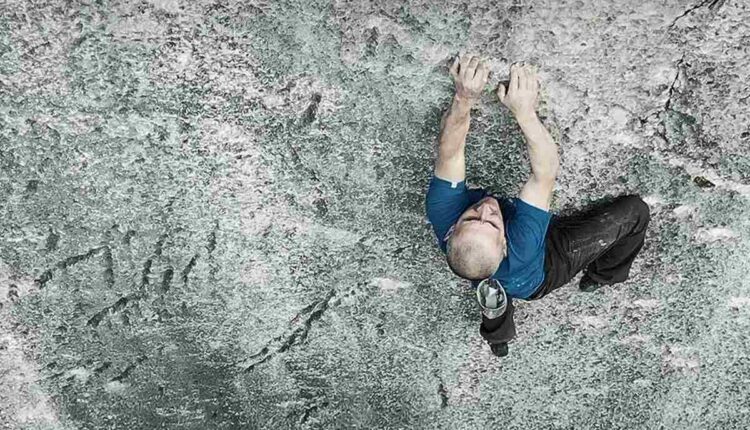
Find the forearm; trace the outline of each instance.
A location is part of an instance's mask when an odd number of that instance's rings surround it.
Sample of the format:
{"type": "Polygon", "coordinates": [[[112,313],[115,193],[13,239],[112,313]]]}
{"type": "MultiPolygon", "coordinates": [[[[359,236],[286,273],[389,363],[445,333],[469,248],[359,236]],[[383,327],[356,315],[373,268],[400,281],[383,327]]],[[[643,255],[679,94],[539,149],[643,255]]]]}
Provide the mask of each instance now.
{"type": "Polygon", "coordinates": [[[445,113],[441,122],[441,127],[438,140],[439,148],[439,156],[446,158],[450,158],[464,154],[465,139],[469,129],[470,119],[471,101],[454,96],[451,106],[445,113]]]}
{"type": "Polygon", "coordinates": [[[557,176],[559,169],[559,163],[558,148],[549,132],[538,118],[535,113],[524,115],[517,118],[520,127],[525,137],[527,143],[532,172],[537,178],[554,180],[557,176]]]}

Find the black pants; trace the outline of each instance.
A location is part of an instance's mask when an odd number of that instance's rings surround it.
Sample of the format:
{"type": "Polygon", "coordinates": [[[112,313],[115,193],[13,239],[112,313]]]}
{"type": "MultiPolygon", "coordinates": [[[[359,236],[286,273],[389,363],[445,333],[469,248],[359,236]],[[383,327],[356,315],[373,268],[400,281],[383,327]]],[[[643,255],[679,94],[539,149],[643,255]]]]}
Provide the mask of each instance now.
{"type": "MultiPolygon", "coordinates": [[[[626,280],[633,262],[643,245],[647,226],[650,218],[648,205],[639,197],[634,195],[619,196],[613,200],[595,205],[587,210],[563,217],[553,216],[547,231],[544,263],[545,279],[532,296],[527,300],[538,300],[569,282],[579,271],[585,270],[589,277],[601,284],[613,284],[626,280]]],[[[505,343],[515,337],[516,331],[513,319],[514,307],[510,298],[505,315],[495,319],[488,319],[483,314],[479,333],[490,343],[505,343]]]]}

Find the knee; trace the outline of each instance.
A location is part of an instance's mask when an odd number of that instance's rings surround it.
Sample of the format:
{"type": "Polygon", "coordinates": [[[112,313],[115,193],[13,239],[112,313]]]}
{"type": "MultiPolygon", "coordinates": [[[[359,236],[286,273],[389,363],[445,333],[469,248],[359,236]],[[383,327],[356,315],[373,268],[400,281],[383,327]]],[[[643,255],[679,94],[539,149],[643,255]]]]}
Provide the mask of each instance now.
{"type": "Polygon", "coordinates": [[[623,197],[623,199],[632,210],[635,217],[637,217],[640,222],[647,224],[650,220],[650,209],[648,205],[640,196],[636,195],[628,195],[623,197]]]}

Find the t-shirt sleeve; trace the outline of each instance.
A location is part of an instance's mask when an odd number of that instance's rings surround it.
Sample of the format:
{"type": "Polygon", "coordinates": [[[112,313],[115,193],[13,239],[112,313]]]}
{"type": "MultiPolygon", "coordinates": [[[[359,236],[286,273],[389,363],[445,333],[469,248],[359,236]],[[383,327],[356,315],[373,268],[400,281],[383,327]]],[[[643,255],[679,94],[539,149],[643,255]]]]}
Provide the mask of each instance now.
{"type": "Polygon", "coordinates": [[[433,174],[430,181],[426,197],[426,215],[432,226],[436,241],[438,245],[443,252],[447,252],[446,245],[443,239],[448,230],[457,220],[463,212],[469,203],[469,190],[467,190],[465,181],[453,182],[439,178],[433,174]]]}
{"type": "Polygon", "coordinates": [[[514,244],[512,252],[516,253],[517,258],[523,261],[527,261],[538,254],[538,250],[543,247],[549,223],[552,216],[550,212],[543,210],[523,201],[517,198],[513,200],[515,208],[515,214],[508,224],[506,233],[508,237],[508,241],[514,244]]]}

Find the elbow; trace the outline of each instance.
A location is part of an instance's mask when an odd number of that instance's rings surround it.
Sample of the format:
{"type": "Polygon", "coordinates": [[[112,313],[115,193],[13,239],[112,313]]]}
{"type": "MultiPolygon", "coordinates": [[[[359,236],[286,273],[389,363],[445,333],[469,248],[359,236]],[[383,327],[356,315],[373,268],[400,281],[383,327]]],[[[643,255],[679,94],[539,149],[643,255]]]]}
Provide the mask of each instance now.
{"type": "Polygon", "coordinates": [[[552,178],[552,180],[555,180],[558,176],[560,168],[559,161],[558,157],[557,159],[556,157],[550,169],[550,175],[552,178]]]}
{"type": "Polygon", "coordinates": [[[557,177],[559,173],[559,162],[556,158],[554,161],[537,166],[534,166],[533,171],[534,176],[540,181],[547,182],[555,182],[557,177]]]}

